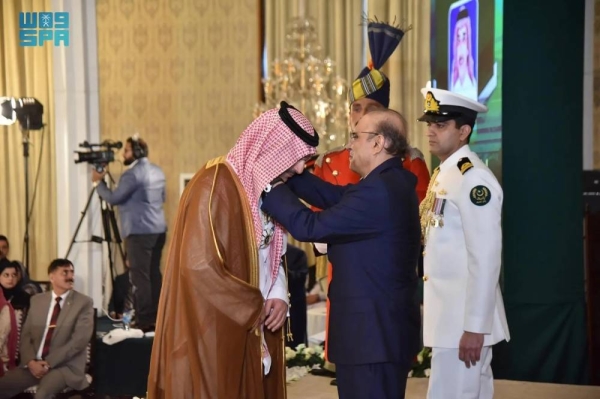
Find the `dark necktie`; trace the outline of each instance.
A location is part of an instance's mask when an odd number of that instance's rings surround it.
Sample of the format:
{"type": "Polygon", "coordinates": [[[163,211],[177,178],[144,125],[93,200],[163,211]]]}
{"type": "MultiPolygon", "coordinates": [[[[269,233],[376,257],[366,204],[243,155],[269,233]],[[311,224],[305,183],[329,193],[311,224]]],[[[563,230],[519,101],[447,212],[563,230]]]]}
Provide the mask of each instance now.
{"type": "Polygon", "coordinates": [[[51,342],[54,331],[56,328],[57,321],[61,310],[60,303],[62,299],[61,297],[55,297],[56,303],[53,310],[50,323],[46,336],[44,343],[42,354],[42,359],[46,358],[49,352],[51,342]]]}

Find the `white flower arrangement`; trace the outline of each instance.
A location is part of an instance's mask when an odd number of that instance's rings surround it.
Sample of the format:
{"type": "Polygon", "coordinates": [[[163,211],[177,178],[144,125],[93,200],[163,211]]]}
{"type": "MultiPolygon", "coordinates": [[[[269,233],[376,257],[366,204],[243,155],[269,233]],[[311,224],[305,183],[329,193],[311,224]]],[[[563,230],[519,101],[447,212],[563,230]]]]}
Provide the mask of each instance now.
{"type": "Polygon", "coordinates": [[[424,347],[419,353],[416,357],[412,367],[408,375],[408,378],[415,377],[419,378],[430,377],[431,367],[431,361],[432,353],[431,348],[424,347]]]}
{"type": "Polygon", "coordinates": [[[294,349],[287,347],[285,349],[285,355],[287,368],[286,379],[287,382],[295,381],[303,377],[312,369],[322,367],[324,363],[324,359],[325,355],[323,347],[319,346],[313,347],[308,347],[304,344],[300,344],[294,349]]]}
{"type": "Polygon", "coordinates": [[[285,349],[285,353],[286,361],[288,361],[296,357],[296,351],[286,346],[285,349]]]}
{"type": "Polygon", "coordinates": [[[287,367],[303,366],[311,368],[316,366],[321,367],[324,363],[324,349],[320,346],[312,347],[308,347],[304,344],[300,344],[294,349],[287,347],[285,349],[285,354],[287,367]]]}

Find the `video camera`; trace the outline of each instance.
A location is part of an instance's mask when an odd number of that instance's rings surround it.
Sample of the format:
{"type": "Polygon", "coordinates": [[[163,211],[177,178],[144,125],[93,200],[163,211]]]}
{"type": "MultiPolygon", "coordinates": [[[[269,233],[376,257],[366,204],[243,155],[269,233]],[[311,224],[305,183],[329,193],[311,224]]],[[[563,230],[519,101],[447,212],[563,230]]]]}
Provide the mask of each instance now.
{"type": "Polygon", "coordinates": [[[102,173],[107,164],[114,161],[114,153],[113,149],[122,149],[122,142],[119,141],[115,142],[111,140],[106,140],[98,144],[92,144],[86,141],[80,144],[79,147],[87,149],[87,151],[74,151],[75,155],[75,164],[85,162],[93,165],[98,172],[102,173]],[[93,149],[97,147],[97,151],[93,149]]]}

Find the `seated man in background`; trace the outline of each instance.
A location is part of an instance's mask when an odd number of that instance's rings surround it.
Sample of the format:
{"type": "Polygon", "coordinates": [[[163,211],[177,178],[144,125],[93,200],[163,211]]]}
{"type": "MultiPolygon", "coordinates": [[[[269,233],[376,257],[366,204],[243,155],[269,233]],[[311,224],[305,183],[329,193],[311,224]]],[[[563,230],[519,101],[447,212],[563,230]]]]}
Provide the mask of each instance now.
{"type": "Polygon", "coordinates": [[[72,263],[66,259],[54,259],[48,269],[49,279],[52,285],[52,291],[40,294],[31,298],[31,305],[28,316],[21,333],[20,348],[20,367],[8,371],[0,380],[0,399],[9,399],[30,387],[37,385],[36,399],[49,399],[67,387],[79,390],[84,389],[88,384],[85,375],[87,345],[92,337],[94,312],[92,298],[73,290],[74,270],[72,263]],[[63,317],[58,317],[64,311],[63,317]]]}

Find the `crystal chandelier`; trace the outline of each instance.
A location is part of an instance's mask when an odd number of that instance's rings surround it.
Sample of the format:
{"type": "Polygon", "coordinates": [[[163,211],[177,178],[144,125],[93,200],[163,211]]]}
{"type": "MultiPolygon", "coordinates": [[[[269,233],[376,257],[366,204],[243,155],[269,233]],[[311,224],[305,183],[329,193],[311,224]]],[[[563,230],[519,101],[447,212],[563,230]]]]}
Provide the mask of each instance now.
{"type": "Polygon", "coordinates": [[[321,47],[318,42],[315,25],[310,19],[300,17],[292,20],[287,28],[284,59],[274,59],[271,66],[269,76],[262,80],[265,101],[255,105],[254,112],[255,119],[264,111],[277,107],[280,101],[284,100],[300,110],[311,122],[321,137],[320,150],[325,151],[345,144],[347,140],[348,122],[349,112],[347,94],[348,86],[346,80],[334,74],[335,62],[329,58],[321,59],[321,47]]]}

